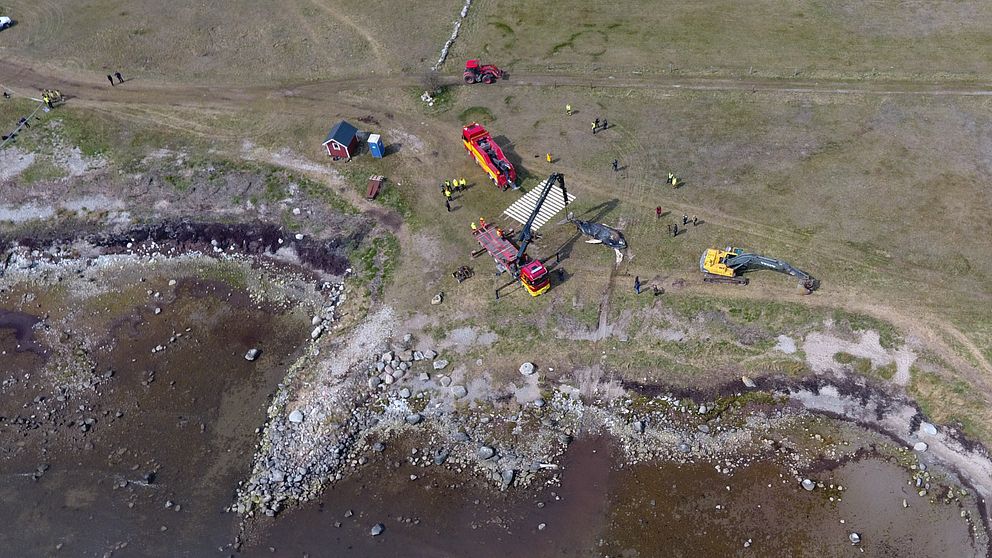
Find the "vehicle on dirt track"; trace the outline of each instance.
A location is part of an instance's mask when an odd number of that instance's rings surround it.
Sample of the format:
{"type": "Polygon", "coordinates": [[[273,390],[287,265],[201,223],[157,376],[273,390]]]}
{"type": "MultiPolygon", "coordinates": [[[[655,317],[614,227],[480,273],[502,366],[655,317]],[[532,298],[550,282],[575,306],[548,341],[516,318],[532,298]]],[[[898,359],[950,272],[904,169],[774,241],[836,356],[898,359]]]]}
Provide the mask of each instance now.
{"type": "Polygon", "coordinates": [[[10,17],[4,16],[0,16],[0,30],[6,29],[6,28],[10,27],[13,23],[12,19],[10,17]]]}
{"type": "Polygon", "coordinates": [[[473,59],[466,62],[463,76],[466,84],[470,84],[482,82],[487,84],[491,84],[500,79],[503,79],[505,75],[504,71],[493,65],[480,65],[479,60],[473,59]]]}

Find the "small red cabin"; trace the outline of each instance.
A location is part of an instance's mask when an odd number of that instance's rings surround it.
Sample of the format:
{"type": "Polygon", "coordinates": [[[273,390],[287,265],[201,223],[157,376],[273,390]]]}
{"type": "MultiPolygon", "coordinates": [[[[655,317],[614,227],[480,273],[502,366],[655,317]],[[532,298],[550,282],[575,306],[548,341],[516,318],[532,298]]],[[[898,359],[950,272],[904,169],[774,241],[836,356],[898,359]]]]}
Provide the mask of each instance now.
{"type": "Polygon", "coordinates": [[[359,144],[357,129],[352,125],[346,121],[342,120],[331,129],[322,145],[327,149],[328,155],[337,159],[344,158],[349,160],[358,148],[359,144]]]}

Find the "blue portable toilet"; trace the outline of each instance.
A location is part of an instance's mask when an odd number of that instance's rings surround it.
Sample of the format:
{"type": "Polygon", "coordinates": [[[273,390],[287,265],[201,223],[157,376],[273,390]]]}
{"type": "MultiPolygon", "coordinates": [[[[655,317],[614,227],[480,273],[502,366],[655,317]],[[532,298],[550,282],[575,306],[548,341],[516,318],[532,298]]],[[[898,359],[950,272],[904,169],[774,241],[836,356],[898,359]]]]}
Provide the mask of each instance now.
{"type": "Polygon", "coordinates": [[[368,139],[368,143],[369,147],[371,153],[374,158],[382,158],[385,153],[384,146],[380,134],[371,134],[368,139]]]}

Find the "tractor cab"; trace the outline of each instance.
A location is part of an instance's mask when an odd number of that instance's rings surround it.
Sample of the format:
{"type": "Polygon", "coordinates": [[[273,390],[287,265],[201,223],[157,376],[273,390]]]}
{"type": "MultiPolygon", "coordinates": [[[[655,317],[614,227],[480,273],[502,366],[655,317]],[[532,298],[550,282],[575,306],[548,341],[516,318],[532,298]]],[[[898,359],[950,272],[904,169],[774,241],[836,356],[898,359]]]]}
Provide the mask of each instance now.
{"type": "Polygon", "coordinates": [[[480,65],[478,60],[475,59],[466,61],[465,66],[465,71],[474,73],[472,74],[477,74],[479,70],[480,65]]]}
{"type": "Polygon", "coordinates": [[[550,286],[550,280],[547,269],[540,261],[535,259],[527,263],[520,268],[520,276],[521,282],[531,296],[539,296],[548,290],[550,286]]]}

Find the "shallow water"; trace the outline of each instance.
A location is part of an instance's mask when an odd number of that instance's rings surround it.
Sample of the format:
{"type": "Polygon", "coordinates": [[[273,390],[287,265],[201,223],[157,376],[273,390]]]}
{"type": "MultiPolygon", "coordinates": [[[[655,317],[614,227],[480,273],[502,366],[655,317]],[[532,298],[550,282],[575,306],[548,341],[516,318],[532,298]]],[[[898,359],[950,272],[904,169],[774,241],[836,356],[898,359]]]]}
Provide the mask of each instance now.
{"type": "Polygon", "coordinates": [[[388,450],[364,470],[329,489],[319,501],[290,511],[274,521],[263,520],[244,554],[251,556],[279,555],[294,556],[418,557],[477,556],[481,557],[624,556],[848,556],[865,554],[875,556],[984,556],[985,551],[974,547],[958,505],[930,504],[907,485],[907,471],[880,457],[860,459],[817,474],[817,480],[844,485],[840,502],[830,502],[827,491],[806,492],[781,468],[768,462],[749,466],[727,476],[707,464],[643,463],[617,470],[613,465],[618,457],[606,437],[592,436],[574,442],[566,456],[561,486],[500,493],[474,483],[464,483],[443,469],[387,465],[402,460],[404,449],[388,450]],[[381,536],[371,538],[369,529],[380,521],[387,528],[381,536]],[[847,537],[856,530],[864,542],[854,549],[847,537]],[[901,507],[904,496],[910,501],[910,508],[901,507]],[[410,473],[421,477],[410,482],[410,473]]]}

